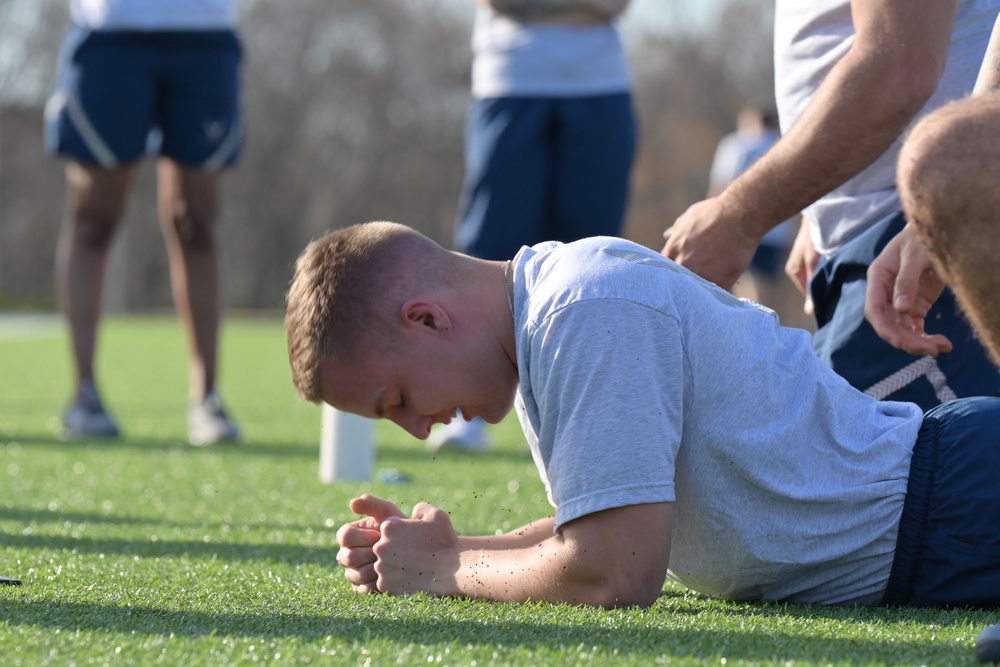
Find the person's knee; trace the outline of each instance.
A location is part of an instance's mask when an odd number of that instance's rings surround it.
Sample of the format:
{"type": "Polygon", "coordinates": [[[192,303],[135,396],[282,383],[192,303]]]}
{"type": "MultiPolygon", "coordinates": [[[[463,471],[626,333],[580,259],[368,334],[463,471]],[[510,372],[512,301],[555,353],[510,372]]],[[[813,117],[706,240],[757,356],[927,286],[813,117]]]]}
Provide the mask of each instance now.
{"type": "Polygon", "coordinates": [[[961,221],[976,212],[968,210],[970,205],[978,206],[994,198],[992,178],[1000,161],[1000,148],[982,137],[995,136],[1000,127],[986,128],[1000,124],[1000,116],[995,109],[996,101],[979,98],[968,98],[947,105],[928,115],[917,124],[907,137],[900,152],[897,170],[897,184],[907,218],[926,236],[933,237],[943,229],[951,226],[953,221],[961,221]]]}
{"type": "Polygon", "coordinates": [[[216,241],[215,218],[202,212],[180,206],[175,208],[165,223],[168,227],[167,233],[174,235],[182,247],[188,252],[214,252],[216,241]]]}
{"type": "Polygon", "coordinates": [[[111,243],[124,212],[125,196],[130,180],[129,169],[108,171],[71,162],[67,168],[68,223],[74,244],[95,249],[106,249],[111,243]]]}
{"type": "Polygon", "coordinates": [[[106,250],[111,244],[118,226],[120,215],[118,211],[98,206],[76,206],[72,212],[70,221],[73,241],[75,245],[98,250],[106,250]]]}
{"type": "Polygon", "coordinates": [[[948,183],[955,175],[948,172],[946,166],[953,161],[949,154],[954,148],[949,142],[947,126],[934,118],[929,118],[914,127],[904,143],[900,152],[897,169],[897,185],[908,219],[922,225],[933,224],[935,216],[926,214],[940,210],[946,206],[945,201],[949,193],[948,183]]]}
{"type": "Polygon", "coordinates": [[[166,237],[174,237],[186,252],[213,252],[215,247],[215,230],[220,208],[219,173],[186,169],[171,161],[160,161],[158,176],[160,192],[159,196],[160,220],[166,237]]]}

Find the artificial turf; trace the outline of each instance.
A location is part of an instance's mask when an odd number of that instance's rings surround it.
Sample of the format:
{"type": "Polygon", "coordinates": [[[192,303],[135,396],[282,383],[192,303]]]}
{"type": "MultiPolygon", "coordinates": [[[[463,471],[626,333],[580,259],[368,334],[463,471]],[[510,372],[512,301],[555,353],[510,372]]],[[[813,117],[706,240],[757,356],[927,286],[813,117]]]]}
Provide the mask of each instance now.
{"type": "Polygon", "coordinates": [[[514,605],[423,596],[400,598],[354,595],[335,564],[337,526],[354,518],[345,505],[355,494],[370,492],[397,500],[405,512],[422,499],[448,510],[458,531],[482,533],[511,528],[551,512],[515,420],[493,427],[494,449],[481,454],[432,453],[392,424],[378,424],[376,469],[399,469],[407,483],[347,482],[326,485],[318,480],[319,409],[296,398],[289,375],[279,320],[227,320],[222,336],[222,394],[246,434],[243,444],[199,449],[185,444],[186,367],[182,334],[173,318],[109,318],[101,332],[99,373],[106,403],[119,419],[125,436],[117,442],[61,442],[57,437],[59,414],[70,392],[68,342],[60,326],[0,334],[0,575],[22,578],[21,587],[0,586],[0,665],[227,665],[272,664],[381,665],[974,665],[973,640],[984,625],[1000,621],[999,614],[978,611],[844,608],[720,602],[667,584],[658,602],[648,609],[603,610],[546,604],[514,605]]]}

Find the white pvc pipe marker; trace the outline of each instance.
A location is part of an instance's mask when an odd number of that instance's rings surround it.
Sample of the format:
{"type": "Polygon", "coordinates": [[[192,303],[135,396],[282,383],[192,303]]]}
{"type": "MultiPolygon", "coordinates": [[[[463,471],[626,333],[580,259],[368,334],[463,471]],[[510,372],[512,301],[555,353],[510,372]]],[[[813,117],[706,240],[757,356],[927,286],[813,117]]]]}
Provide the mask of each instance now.
{"type": "Polygon", "coordinates": [[[363,417],[339,411],[325,403],[322,407],[319,471],[319,479],[325,483],[346,480],[356,480],[367,481],[371,480],[374,460],[374,421],[363,417]]]}

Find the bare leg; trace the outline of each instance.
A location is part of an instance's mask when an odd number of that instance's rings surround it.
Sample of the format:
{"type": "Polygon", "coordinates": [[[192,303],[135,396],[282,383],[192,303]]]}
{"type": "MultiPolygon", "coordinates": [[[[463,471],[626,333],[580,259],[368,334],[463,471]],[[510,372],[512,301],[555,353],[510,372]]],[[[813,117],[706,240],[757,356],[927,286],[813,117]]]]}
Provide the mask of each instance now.
{"type": "Polygon", "coordinates": [[[56,262],[56,283],[60,307],[69,325],[76,372],[77,395],[83,382],[94,382],[94,361],[98,322],[101,314],[102,290],[108,253],[122,214],[128,190],[135,171],[134,165],[111,171],[94,166],[72,163],[66,167],[67,193],[67,214],[60,232],[56,262]]]}
{"type": "Polygon", "coordinates": [[[1000,253],[1000,194],[996,180],[1000,165],[1000,93],[989,93],[952,103],[929,115],[916,126],[908,138],[900,155],[898,178],[901,197],[908,218],[931,251],[938,272],[954,291],[976,332],[996,363],[1000,365],[1000,310],[995,297],[1000,293],[1000,273],[996,269],[1000,253]]]}
{"type": "Polygon", "coordinates": [[[171,160],[163,158],[158,162],[158,208],[161,227],[166,243],[170,268],[172,292],[178,314],[186,330],[189,348],[190,397],[199,400],[216,386],[217,346],[220,317],[219,263],[215,225],[218,215],[220,195],[220,174],[181,167],[171,160]]]}

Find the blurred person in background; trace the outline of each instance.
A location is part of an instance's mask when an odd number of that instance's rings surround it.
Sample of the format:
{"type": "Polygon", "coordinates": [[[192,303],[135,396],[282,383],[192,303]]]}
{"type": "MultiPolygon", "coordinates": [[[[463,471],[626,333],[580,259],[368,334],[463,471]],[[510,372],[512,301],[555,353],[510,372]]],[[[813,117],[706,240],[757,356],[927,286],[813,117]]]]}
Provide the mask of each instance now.
{"type": "MultiPolygon", "coordinates": [[[[636,142],[636,124],[632,102],[632,81],[620,36],[613,21],[625,11],[629,0],[479,0],[472,40],[472,103],[466,120],[465,173],[454,243],[456,250],[485,260],[509,259],[522,246],[549,240],[568,242],[590,236],[619,236],[624,222],[636,142]]],[[[490,443],[484,421],[458,419],[432,433],[428,445],[433,449],[449,446],[471,451],[488,450],[490,443]]]]}
{"type": "MultiPolygon", "coordinates": [[[[786,325],[810,328],[812,323],[805,316],[797,290],[784,274],[783,270],[798,229],[799,216],[794,216],[764,234],[748,268],[733,286],[732,293],[741,298],[747,298],[774,309],[786,325]]],[[[779,138],[776,114],[754,103],[743,107],[737,115],[736,130],[724,136],[718,143],[711,167],[707,197],[711,198],[719,195],[734,180],[773,146],[779,138]]]]}
{"type": "Polygon", "coordinates": [[[59,301],[70,330],[76,377],[75,393],[63,416],[63,438],[119,437],[119,426],[103,405],[95,375],[94,361],[107,258],[139,163],[150,151],[157,154],[157,211],[168,254],[173,298],[188,338],[190,385],[188,427],[190,443],[201,446],[239,438],[238,426],[228,416],[216,391],[217,351],[220,321],[219,251],[215,225],[219,216],[221,171],[237,162],[243,140],[240,94],[241,45],[235,30],[237,0],[172,0],[166,3],[137,0],[70,0],[72,24],[62,47],[55,85],[45,110],[47,152],[66,159],[67,213],[59,238],[56,267],[59,301]]]}

